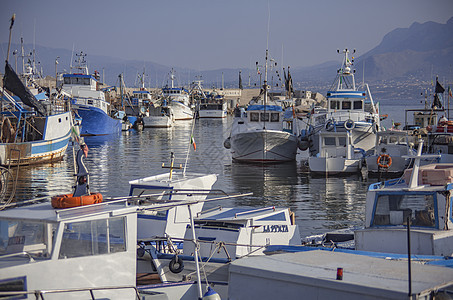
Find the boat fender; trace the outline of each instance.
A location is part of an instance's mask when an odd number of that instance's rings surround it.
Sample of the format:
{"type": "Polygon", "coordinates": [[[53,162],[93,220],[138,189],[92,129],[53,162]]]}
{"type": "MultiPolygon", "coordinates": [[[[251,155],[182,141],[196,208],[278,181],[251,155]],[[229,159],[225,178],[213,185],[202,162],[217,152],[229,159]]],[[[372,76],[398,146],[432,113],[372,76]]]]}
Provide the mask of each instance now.
{"type": "Polygon", "coordinates": [[[202,300],[221,300],[221,299],[220,295],[216,292],[210,287],[208,286],[207,292],[203,295],[202,300]]]}
{"type": "Polygon", "coordinates": [[[298,148],[302,151],[306,151],[309,147],[310,143],[308,139],[302,139],[298,141],[298,148]]]}
{"type": "Polygon", "coordinates": [[[353,120],[349,119],[344,122],[344,126],[347,130],[351,130],[354,129],[355,126],[355,122],[353,120]]]}
{"type": "Polygon", "coordinates": [[[183,260],[179,257],[176,254],[171,260],[169,264],[169,268],[171,272],[176,274],[181,272],[184,268],[183,260]]]}
{"type": "Polygon", "coordinates": [[[377,159],[377,163],[380,168],[383,168],[388,169],[392,164],[392,158],[387,154],[381,154],[377,159]]]}
{"type": "Polygon", "coordinates": [[[335,126],[333,121],[330,118],[326,123],[325,128],[327,131],[331,131],[333,130],[335,126]]]}
{"type": "Polygon", "coordinates": [[[230,149],[231,147],[231,140],[229,136],[224,142],[224,146],[226,149],[230,149]]]}

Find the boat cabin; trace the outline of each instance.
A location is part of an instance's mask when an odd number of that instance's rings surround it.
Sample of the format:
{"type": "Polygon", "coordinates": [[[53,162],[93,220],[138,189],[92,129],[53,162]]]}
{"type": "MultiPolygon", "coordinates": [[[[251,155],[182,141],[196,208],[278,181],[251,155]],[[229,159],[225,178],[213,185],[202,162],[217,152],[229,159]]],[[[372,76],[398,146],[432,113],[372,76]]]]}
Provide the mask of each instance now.
{"type": "MultiPolygon", "coordinates": [[[[241,257],[245,255],[263,255],[264,245],[295,245],[300,244],[300,236],[298,227],[295,223],[295,216],[289,209],[285,208],[268,207],[259,209],[241,208],[223,208],[219,206],[212,209],[200,212],[196,215],[195,222],[195,229],[197,238],[205,243],[200,243],[200,253],[201,257],[225,258],[225,252],[233,259],[241,257]],[[226,243],[225,247],[227,251],[219,251],[212,253],[212,248],[214,243],[218,243],[222,241],[226,243]]],[[[194,253],[194,248],[193,243],[184,243],[183,253],[194,253]]],[[[192,231],[188,225],[184,239],[192,239],[192,231]]]]}
{"type": "Polygon", "coordinates": [[[451,209],[453,202],[451,195],[451,191],[453,187],[453,164],[430,164],[432,165],[421,166],[418,173],[418,183],[416,187],[408,188],[412,173],[412,169],[406,170],[402,178],[376,183],[371,185],[367,194],[365,228],[355,232],[356,250],[397,253],[407,253],[407,226],[410,225],[411,243],[411,253],[423,255],[440,255],[451,256],[453,252],[453,221],[451,209]]]}
{"type": "MultiPolygon", "coordinates": [[[[109,203],[58,210],[52,208],[49,202],[0,211],[0,291],[10,290],[14,286],[14,291],[21,291],[77,289],[86,289],[96,287],[112,287],[112,290],[94,291],[96,297],[110,298],[117,295],[126,299],[132,299],[135,294],[134,288],[116,289],[122,286],[134,287],[136,278],[136,207],[128,207],[124,201],[120,203],[109,203]]],[[[68,292],[63,294],[65,299],[90,298],[90,291],[86,290],[82,292],[68,292]]],[[[62,294],[46,294],[46,299],[61,299],[62,294]]],[[[30,297],[36,298],[33,292],[30,297]]]]}
{"type": "MultiPolygon", "coordinates": [[[[129,182],[130,186],[130,196],[140,196],[145,199],[140,204],[145,206],[156,202],[160,202],[182,200],[205,200],[212,186],[217,181],[217,176],[213,174],[184,173],[179,170],[171,173],[166,173],[135,180],[129,182]]],[[[186,230],[186,226],[190,223],[190,213],[187,206],[182,205],[159,210],[149,210],[143,211],[138,214],[138,239],[143,240],[169,236],[175,238],[183,238],[186,230]]],[[[192,213],[196,214],[201,211],[203,207],[203,203],[198,203],[191,206],[192,213]]]]}

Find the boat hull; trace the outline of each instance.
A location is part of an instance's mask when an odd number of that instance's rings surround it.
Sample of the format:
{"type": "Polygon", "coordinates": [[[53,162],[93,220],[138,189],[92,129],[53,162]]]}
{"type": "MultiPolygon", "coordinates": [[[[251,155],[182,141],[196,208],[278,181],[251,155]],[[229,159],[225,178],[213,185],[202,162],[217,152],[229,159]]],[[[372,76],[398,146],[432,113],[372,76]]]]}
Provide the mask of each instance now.
{"type": "Polygon", "coordinates": [[[46,117],[45,121],[46,123],[43,134],[43,139],[34,141],[15,143],[0,143],[0,165],[26,165],[37,164],[61,160],[66,151],[71,134],[72,118],[70,112],[46,117]]]}
{"type": "Polygon", "coordinates": [[[322,174],[329,174],[352,173],[358,173],[361,168],[361,159],[348,159],[340,157],[309,157],[309,167],[311,172],[322,174]]]}
{"type": "Polygon", "coordinates": [[[191,108],[184,104],[178,101],[174,100],[172,100],[170,105],[172,107],[175,120],[191,120],[193,117],[193,112],[191,108]]]}
{"type": "Polygon", "coordinates": [[[294,135],[284,131],[272,130],[265,130],[260,130],[238,133],[232,136],[231,137],[231,151],[233,160],[247,162],[260,162],[269,163],[291,161],[295,160],[297,152],[297,137],[294,135]]]}
{"type": "Polygon", "coordinates": [[[225,110],[199,110],[198,113],[199,118],[226,118],[227,114],[227,111],[225,110]]]}
{"type": "Polygon", "coordinates": [[[114,119],[109,116],[102,110],[96,107],[90,106],[86,106],[80,105],[75,108],[77,113],[82,119],[80,131],[80,135],[84,136],[103,135],[113,134],[121,132],[122,128],[121,119],[114,119]]]}
{"type": "Polygon", "coordinates": [[[381,171],[383,173],[389,173],[398,174],[403,173],[405,169],[409,166],[411,160],[396,156],[391,156],[392,160],[392,162],[389,168],[385,169],[383,168],[380,170],[377,163],[377,159],[380,157],[376,155],[372,155],[374,156],[370,156],[366,157],[366,161],[367,171],[370,173],[377,173],[381,171]]]}
{"type": "Polygon", "coordinates": [[[173,126],[173,121],[171,117],[165,116],[151,116],[147,117],[144,117],[143,120],[145,129],[146,128],[168,128],[173,126]]]}

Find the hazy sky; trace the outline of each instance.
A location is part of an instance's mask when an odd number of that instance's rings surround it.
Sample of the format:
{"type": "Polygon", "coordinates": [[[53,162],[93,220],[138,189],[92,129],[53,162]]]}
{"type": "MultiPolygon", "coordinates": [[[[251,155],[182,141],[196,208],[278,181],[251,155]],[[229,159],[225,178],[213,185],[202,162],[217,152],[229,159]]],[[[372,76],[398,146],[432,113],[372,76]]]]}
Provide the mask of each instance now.
{"type": "MultiPolygon", "coordinates": [[[[331,60],[341,60],[336,53],[337,48],[356,48],[358,57],[378,45],[386,33],[396,28],[407,28],[414,22],[423,23],[429,21],[444,23],[453,15],[453,0],[267,0],[193,0],[178,1],[130,0],[74,0],[0,0],[0,43],[8,42],[10,16],[16,13],[16,21],[13,30],[13,42],[19,43],[21,35],[27,43],[34,43],[48,47],[80,50],[90,55],[99,55],[156,62],[167,66],[187,67],[197,70],[237,67],[241,68],[254,67],[256,61],[263,62],[269,29],[269,49],[272,57],[280,64],[293,66],[308,66],[331,60]]],[[[1,57],[5,57],[6,49],[1,48],[1,57]]]]}

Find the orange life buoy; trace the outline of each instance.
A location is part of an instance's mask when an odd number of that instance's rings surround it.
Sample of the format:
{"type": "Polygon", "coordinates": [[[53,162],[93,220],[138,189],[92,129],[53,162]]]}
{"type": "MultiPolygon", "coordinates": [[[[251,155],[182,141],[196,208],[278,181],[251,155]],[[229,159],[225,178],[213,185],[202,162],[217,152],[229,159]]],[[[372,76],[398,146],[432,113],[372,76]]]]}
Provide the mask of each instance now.
{"type": "Polygon", "coordinates": [[[392,158],[387,154],[381,154],[377,159],[377,163],[379,167],[383,168],[387,168],[386,169],[390,167],[392,163],[392,158]]]}
{"type": "Polygon", "coordinates": [[[55,196],[51,198],[51,203],[53,208],[63,209],[66,208],[70,208],[74,207],[94,204],[99,203],[101,203],[103,198],[101,193],[90,193],[92,194],[78,197],[73,197],[72,194],[68,194],[55,196]]]}

